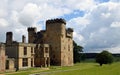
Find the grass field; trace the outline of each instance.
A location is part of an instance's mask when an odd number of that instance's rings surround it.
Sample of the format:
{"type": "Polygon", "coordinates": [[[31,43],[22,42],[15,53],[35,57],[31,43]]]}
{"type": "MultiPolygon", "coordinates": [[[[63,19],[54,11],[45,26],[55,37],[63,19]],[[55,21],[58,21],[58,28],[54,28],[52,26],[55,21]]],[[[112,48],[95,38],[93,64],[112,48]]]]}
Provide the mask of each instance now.
{"type": "MultiPolygon", "coordinates": [[[[88,63],[78,64],[79,68],[80,69],[67,71],[56,73],[58,72],[47,74],[50,75],[120,75],[120,62],[118,63],[119,62],[109,65],[104,65],[101,67],[97,64],[92,63],[88,63]]],[[[77,66],[76,64],[75,66],[77,66]]]]}
{"type": "Polygon", "coordinates": [[[44,75],[120,75],[120,62],[116,62],[110,65],[104,65],[101,67],[100,68],[99,64],[95,63],[80,63],[76,64],[73,66],[68,67],[64,67],[54,66],[50,67],[50,70],[46,70],[38,68],[35,68],[24,71],[20,71],[13,73],[15,72],[11,73],[6,73],[6,75],[26,75],[33,74],[37,74],[37,73],[41,75],[41,74],[44,75]]]}

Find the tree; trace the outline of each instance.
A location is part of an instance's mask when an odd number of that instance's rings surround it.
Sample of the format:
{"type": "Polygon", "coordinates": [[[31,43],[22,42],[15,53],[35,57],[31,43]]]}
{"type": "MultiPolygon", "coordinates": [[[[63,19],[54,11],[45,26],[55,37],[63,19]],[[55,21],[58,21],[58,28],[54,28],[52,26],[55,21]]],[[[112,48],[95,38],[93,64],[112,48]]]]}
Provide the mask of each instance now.
{"type": "Polygon", "coordinates": [[[74,40],[73,43],[73,47],[74,45],[73,51],[74,59],[74,63],[82,61],[81,60],[82,54],[79,52],[83,52],[83,47],[78,45],[77,44],[74,40]]]}
{"type": "Polygon", "coordinates": [[[103,64],[111,64],[113,62],[113,58],[112,54],[107,51],[103,51],[97,55],[96,58],[96,62],[100,64],[101,67],[102,65],[103,64]]]}

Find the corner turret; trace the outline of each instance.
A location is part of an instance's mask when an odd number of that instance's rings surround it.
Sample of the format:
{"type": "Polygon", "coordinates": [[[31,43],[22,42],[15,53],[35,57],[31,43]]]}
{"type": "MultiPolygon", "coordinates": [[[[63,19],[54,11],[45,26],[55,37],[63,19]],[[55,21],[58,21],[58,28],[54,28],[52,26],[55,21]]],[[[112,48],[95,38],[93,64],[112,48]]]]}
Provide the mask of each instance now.
{"type": "Polygon", "coordinates": [[[26,30],[28,30],[28,43],[34,43],[35,38],[37,29],[35,28],[37,27],[30,27],[26,30]]]}
{"type": "Polygon", "coordinates": [[[67,28],[66,31],[66,37],[73,38],[73,31],[75,31],[71,28],[67,28]]]}

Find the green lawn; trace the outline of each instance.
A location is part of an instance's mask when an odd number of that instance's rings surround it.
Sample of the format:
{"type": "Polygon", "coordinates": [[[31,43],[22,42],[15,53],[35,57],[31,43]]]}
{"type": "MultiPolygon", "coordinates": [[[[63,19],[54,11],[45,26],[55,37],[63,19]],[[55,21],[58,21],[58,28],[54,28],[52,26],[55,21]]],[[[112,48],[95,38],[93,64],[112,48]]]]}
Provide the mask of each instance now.
{"type": "Polygon", "coordinates": [[[40,73],[43,75],[120,75],[120,62],[116,62],[110,65],[104,65],[101,67],[100,68],[99,64],[95,63],[80,63],[73,65],[75,66],[66,67],[54,66],[50,67],[50,70],[45,70],[38,68],[37,69],[35,68],[24,71],[20,71],[13,73],[9,74],[11,73],[6,73],[6,75],[25,75],[40,73]]]}
{"type": "Polygon", "coordinates": [[[117,63],[114,63],[110,65],[103,65],[101,68],[98,64],[92,63],[82,63],[78,65],[74,65],[76,66],[80,66],[76,68],[80,68],[76,70],[73,70],[61,72],[58,73],[58,72],[47,74],[48,75],[120,75],[120,62],[115,62],[117,63]]]}

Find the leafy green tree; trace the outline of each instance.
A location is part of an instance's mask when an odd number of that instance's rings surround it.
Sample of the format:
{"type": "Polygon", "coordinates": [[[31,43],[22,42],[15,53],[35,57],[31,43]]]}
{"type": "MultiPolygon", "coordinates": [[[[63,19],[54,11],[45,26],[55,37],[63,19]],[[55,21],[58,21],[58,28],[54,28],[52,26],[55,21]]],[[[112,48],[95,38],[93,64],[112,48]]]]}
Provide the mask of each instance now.
{"type": "Polygon", "coordinates": [[[74,45],[73,51],[74,55],[73,53],[74,57],[74,63],[82,61],[81,60],[82,55],[81,52],[83,52],[83,47],[78,45],[77,44],[74,40],[73,42],[73,47],[74,45]]]}
{"type": "Polygon", "coordinates": [[[96,62],[100,64],[101,67],[102,65],[103,64],[111,64],[113,62],[113,58],[112,54],[107,51],[103,51],[97,55],[96,58],[96,62]]]}

